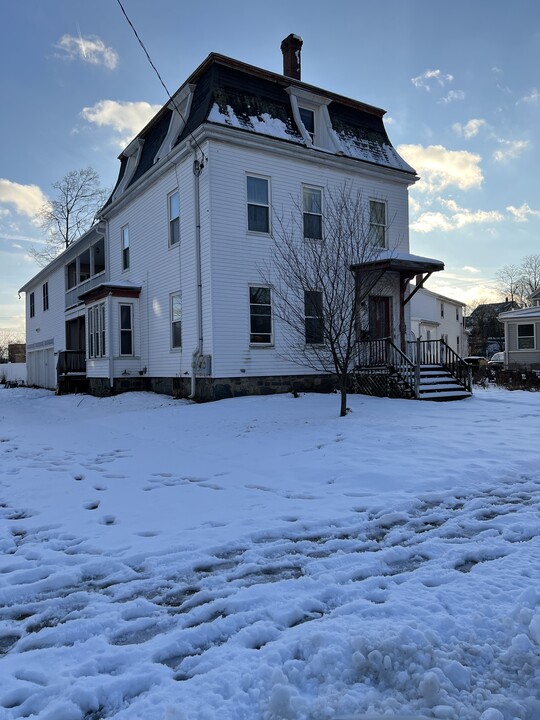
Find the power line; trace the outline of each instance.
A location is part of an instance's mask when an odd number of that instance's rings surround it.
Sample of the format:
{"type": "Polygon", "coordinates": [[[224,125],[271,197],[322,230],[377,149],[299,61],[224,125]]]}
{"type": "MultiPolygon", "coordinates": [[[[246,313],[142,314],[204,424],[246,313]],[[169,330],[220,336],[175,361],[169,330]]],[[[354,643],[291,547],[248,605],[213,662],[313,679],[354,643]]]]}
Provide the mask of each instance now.
{"type": "MultiPolygon", "coordinates": [[[[126,20],[130,26],[146,56],[150,65],[156,74],[169,99],[173,104],[174,109],[177,111],[185,125],[187,124],[185,119],[163,80],[157,68],[151,58],[149,53],[137,31],[129,17],[121,1],[122,0],[116,0],[126,20]]],[[[191,131],[188,132],[205,160],[204,152],[191,131]]]]}

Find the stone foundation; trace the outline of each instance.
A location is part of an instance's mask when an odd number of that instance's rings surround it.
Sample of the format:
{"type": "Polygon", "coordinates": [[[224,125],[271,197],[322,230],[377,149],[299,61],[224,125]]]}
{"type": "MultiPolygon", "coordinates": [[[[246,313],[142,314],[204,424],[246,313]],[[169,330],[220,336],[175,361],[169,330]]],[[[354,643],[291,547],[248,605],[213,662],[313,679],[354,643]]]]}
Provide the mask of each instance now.
{"type": "MultiPolygon", "coordinates": [[[[333,392],[336,386],[334,377],[327,375],[291,375],[287,376],[240,377],[230,378],[197,378],[196,387],[196,401],[205,402],[249,395],[266,395],[291,392],[319,392],[324,393],[333,392]]],[[[168,377],[164,378],[154,378],[135,376],[128,376],[114,379],[114,385],[111,389],[108,378],[87,378],[89,394],[101,397],[132,391],[147,391],[169,395],[176,398],[187,398],[191,391],[191,378],[168,377]]]]}

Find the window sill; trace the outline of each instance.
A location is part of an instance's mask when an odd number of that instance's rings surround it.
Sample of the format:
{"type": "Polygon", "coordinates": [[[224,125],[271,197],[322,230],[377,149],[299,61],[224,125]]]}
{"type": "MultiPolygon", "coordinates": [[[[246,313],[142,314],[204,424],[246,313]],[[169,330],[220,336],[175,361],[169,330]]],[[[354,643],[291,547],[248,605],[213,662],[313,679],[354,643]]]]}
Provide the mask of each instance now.
{"type": "Polygon", "coordinates": [[[272,237],[271,232],[271,231],[267,232],[257,231],[247,230],[246,233],[249,236],[267,237],[270,238],[272,237]]]}
{"type": "Polygon", "coordinates": [[[250,343],[249,345],[250,349],[252,348],[267,349],[271,348],[270,349],[274,348],[274,343],[250,343]]]}

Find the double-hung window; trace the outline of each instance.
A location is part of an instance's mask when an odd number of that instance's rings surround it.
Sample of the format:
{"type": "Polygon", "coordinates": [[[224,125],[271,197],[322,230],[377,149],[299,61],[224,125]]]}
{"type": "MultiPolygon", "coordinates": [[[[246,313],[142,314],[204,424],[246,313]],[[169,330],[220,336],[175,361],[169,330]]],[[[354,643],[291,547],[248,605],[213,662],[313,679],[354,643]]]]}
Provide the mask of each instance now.
{"type": "Polygon", "coordinates": [[[535,348],[535,332],[534,323],[528,324],[519,324],[517,327],[517,346],[518,350],[530,350],[535,348]]]}
{"type": "Polygon", "coordinates": [[[323,295],[321,291],[310,291],[304,291],[305,339],[306,345],[320,345],[324,343],[324,327],[323,304],[323,295]]]}
{"type": "Polygon", "coordinates": [[[303,186],[303,234],[305,239],[310,239],[319,240],[323,237],[322,220],[322,190],[317,188],[303,186]]]}
{"type": "Polygon", "coordinates": [[[129,229],[127,225],[121,229],[121,238],[122,260],[122,270],[128,270],[130,266],[130,248],[129,229]]]}
{"type": "Polygon", "coordinates": [[[370,241],[375,247],[386,248],[386,206],[385,202],[373,200],[369,200],[370,220],[370,241]]]}
{"type": "Polygon", "coordinates": [[[42,287],[43,303],[43,310],[46,311],[49,309],[49,303],[48,286],[48,282],[45,282],[42,287]]]}
{"type": "Polygon", "coordinates": [[[175,293],[171,295],[170,313],[171,325],[171,348],[174,349],[181,348],[182,344],[182,334],[181,330],[182,322],[181,293],[175,293]]]}
{"type": "Polygon", "coordinates": [[[34,292],[31,292],[29,296],[29,313],[31,319],[35,316],[35,297],[34,292]]]}
{"type": "Polygon", "coordinates": [[[133,355],[133,306],[130,304],[119,304],[120,320],[120,356],[129,356],[133,355]]]}
{"type": "Polygon", "coordinates": [[[99,303],[101,304],[88,308],[88,354],[89,358],[98,358],[106,356],[106,342],[105,319],[105,303],[99,303]]]}
{"type": "Polygon", "coordinates": [[[268,234],[270,233],[270,212],[269,189],[269,180],[265,178],[247,175],[247,203],[248,225],[248,231],[253,232],[268,234]]]}
{"type": "Polygon", "coordinates": [[[179,192],[175,191],[168,196],[168,210],[169,232],[169,246],[173,246],[179,243],[180,237],[180,213],[179,192]]]}
{"type": "Polygon", "coordinates": [[[249,292],[250,314],[250,344],[272,344],[272,323],[271,300],[271,291],[269,287],[259,286],[249,286],[249,292]]]}

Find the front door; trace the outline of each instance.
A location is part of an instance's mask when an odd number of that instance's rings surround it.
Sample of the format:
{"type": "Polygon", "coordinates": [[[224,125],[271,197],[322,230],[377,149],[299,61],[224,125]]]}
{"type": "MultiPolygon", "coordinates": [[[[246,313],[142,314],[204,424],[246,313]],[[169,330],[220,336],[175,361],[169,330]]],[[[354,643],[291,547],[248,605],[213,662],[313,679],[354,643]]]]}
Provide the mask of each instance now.
{"type": "Polygon", "coordinates": [[[378,339],[392,336],[392,298],[387,296],[370,296],[369,301],[369,327],[371,339],[378,339]]]}

